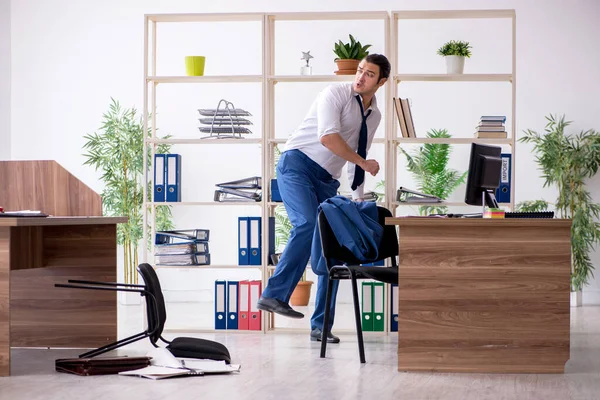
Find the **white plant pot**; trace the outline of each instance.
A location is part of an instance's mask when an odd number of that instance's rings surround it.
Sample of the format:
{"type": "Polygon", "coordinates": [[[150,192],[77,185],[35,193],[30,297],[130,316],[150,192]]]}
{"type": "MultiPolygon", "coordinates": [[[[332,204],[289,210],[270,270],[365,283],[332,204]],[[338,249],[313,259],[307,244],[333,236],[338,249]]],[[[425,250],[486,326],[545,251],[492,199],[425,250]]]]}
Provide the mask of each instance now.
{"type": "Polygon", "coordinates": [[[582,291],[572,292],[574,291],[570,292],[570,303],[571,307],[581,307],[582,305],[582,291]]]}
{"type": "Polygon", "coordinates": [[[464,69],[465,57],[463,56],[445,56],[447,71],[448,74],[462,74],[464,69]]]}

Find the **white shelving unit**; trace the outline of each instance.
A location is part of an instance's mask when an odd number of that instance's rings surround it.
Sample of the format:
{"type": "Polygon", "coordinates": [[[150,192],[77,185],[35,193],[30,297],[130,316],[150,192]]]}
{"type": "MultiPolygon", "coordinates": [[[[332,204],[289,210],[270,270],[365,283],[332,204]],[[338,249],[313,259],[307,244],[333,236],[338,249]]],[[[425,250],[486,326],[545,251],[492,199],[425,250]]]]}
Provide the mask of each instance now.
{"type": "MultiPolygon", "coordinates": [[[[158,206],[210,208],[211,207],[254,206],[259,207],[263,222],[273,215],[275,207],[282,203],[270,202],[270,180],[274,174],[274,149],[277,145],[285,143],[286,139],[275,136],[275,86],[296,83],[351,82],[354,76],[323,75],[319,74],[310,76],[278,74],[275,67],[276,53],[277,22],[346,21],[381,21],[383,25],[383,51],[388,57],[392,66],[390,81],[378,95],[379,102],[386,118],[383,122],[384,136],[375,138],[374,143],[384,146],[384,160],[379,161],[385,165],[385,182],[395,183],[386,185],[384,206],[392,209],[399,206],[394,200],[397,180],[397,146],[404,144],[435,143],[466,144],[474,142],[503,144],[512,146],[512,177],[511,208],[514,200],[515,130],[515,103],[516,95],[515,72],[515,41],[516,23],[514,10],[464,10],[456,11],[331,12],[291,13],[153,14],[145,16],[144,31],[144,129],[150,128],[151,136],[144,142],[144,150],[150,154],[153,161],[157,145],[164,144],[198,146],[215,146],[215,151],[219,151],[220,146],[237,145],[260,146],[260,155],[263,197],[261,202],[253,203],[244,202],[226,203],[188,200],[178,203],[149,201],[144,204],[143,222],[151,229],[144,229],[144,243],[155,234],[154,212],[158,206]],[[512,86],[512,123],[510,139],[499,139],[454,138],[446,140],[420,138],[408,139],[397,137],[398,125],[392,99],[398,96],[398,87],[403,82],[510,82],[512,86]],[[457,75],[437,74],[398,74],[398,24],[405,19],[449,19],[455,18],[512,18],[513,48],[512,73],[466,74],[457,75]],[[206,139],[194,138],[176,138],[162,139],[157,137],[157,87],[161,85],[210,84],[227,84],[260,83],[262,101],[260,116],[262,130],[259,138],[237,139],[206,139]],[[262,58],[260,74],[189,77],[157,74],[157,37],[163,24],[217,22],[244,22],[253,21],[260,24],[262,58]]],[[[262,266],[215,265],[192,267],[196,269],[213,269],[260,270],[263,288],[274,268],[268,265],[268,251],[262,251],[262,266]]],[[[273,319],[263,313],[263,333],[274,329],[273,319]]],[[[262,249],[268,249],[268,224],[262,223],[262,249]]],[[[148,183],[153,179],[151,166],[144,161],[145,178],[148,183]]],[[[389,294],[386,288],[386,333],[389,329],[389,294]]],[[[145,252],[141,260],[152,263],[152,252],[145,252]]],[[[457,202],[448,202],[444,205],[465,205],[457,202]]],[[[144,185],[144,199],[149,198],[144,185]]],[[[341,36],[348,34],[340,31],[341,36]]]]}
{"type": "MultiPolygon", "coordinates": [[[[398,124],[394,124],[392,138],[394,150],[389,154],[388,160],[393,164],[390,176],[385,178],[396,184],[398,167],[397,168],[398,154],[396,147],[405,144],[423,144],[427,143],[450,144],[465,144],[476,143],[506,145],[511,146],[511,202],[501,204],[512,210],[514,206],[515,184],[516,140],[516,35],[516,12],[511,9],[501,9],[499,10],[442,10],[420,11],[392,11],[391,16],[392,22],[390,35],[392,43],[392,51],[390,55],[393,60],[392,64],[393,86],[391,93],[387,100],[391,103],[399,94],[398,86],[403,82],[509,82],[511,86],[511,107],[509,137],[504,139],[460,138],[439,139],[431,138],[404,138],[398,136],[398,124]],[[405,20],[427,20],[430,19],[444,20],[455,19],[510,19],[512,28],[512,73],[440,74],[415,73],[407,74],[398,73],[398,52],[399,43],[398,26],[405,20]]],[[[390,200],[390,207],[409,206],[431,206],[431,203],[402,203],[390,200]]],[[[466,206],[465,202],[442,202],[435,205],[448,206],[466,206]]],[[[390,196],[385,198],[395,199],[395,193],[390,196]]]]}

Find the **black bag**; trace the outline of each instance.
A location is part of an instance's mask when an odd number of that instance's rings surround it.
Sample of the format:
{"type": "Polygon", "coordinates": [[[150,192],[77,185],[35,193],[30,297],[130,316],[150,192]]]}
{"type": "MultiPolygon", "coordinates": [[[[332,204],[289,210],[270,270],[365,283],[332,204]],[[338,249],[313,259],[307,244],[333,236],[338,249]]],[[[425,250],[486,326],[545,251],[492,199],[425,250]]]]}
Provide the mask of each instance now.
{"type": "Polygon", "coordinates": [[[150,357],[128,357],[109,357],[87,358],[73,358],[59,359],[55,360],[55,367],[57,372],[61,372],[70,373],[82,376],[99,375],[116,374],[120,372],[143,368],[150,365],[150,357]]]}

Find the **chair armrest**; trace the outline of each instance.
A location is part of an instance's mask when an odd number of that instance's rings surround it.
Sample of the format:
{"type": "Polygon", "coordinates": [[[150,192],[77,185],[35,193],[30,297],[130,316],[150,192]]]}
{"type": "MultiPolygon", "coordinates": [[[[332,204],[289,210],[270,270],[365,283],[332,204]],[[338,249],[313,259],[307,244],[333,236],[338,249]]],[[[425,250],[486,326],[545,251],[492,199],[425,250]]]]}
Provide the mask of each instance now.
{"type": "Polygon", "coordinates": [[[68,280],[69,283],[88,284],[92,285],[105,286],[116,286],[131,287],[144,288],[145,286],[146,285],[133,284],[129,284],[114,282],[89,281],[87,280],[68,280]]]}

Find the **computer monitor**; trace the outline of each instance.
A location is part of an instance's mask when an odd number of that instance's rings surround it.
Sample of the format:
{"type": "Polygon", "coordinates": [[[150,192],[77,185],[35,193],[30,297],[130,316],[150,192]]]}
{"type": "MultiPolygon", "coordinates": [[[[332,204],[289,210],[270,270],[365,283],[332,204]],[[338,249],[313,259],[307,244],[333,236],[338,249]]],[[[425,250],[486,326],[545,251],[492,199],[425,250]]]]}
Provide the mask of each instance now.
{"type": "Polygon", "coordinates": [[[491,208],[499,208],[494,193],[500,184],[501,172],[501,147],[472,143],[469,165],[467,182],[465,198],[465,202],[470,205],[481,206],[486,205],[491,208]]]}

